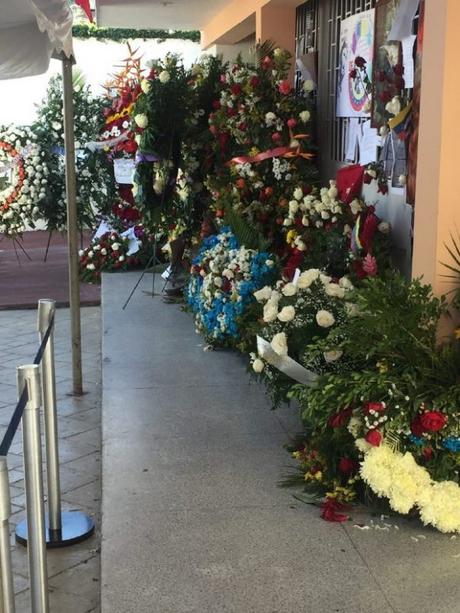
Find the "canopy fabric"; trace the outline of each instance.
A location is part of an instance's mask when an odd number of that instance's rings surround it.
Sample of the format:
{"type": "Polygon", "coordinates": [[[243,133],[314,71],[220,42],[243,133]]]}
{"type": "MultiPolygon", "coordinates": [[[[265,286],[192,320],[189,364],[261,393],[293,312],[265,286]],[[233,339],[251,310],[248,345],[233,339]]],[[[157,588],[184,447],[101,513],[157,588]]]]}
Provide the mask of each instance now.
{"type": "Polygon", "coordinates": [[[47,71],[51,55],[63,53],[69,58],[72,54],[72,22],[73,16],[67,0],[0,0],[0,79],[9,79],[40,74],[47,71]]]}

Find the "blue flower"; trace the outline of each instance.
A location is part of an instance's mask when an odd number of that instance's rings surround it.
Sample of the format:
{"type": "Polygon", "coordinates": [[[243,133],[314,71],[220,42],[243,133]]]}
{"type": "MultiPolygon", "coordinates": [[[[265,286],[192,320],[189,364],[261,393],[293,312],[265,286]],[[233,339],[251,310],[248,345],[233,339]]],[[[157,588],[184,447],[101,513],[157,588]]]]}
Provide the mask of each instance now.
{"type": "Polygon", "coordinates": [[[451,436],[446,438],[442,441],[442,446],[446,449],[455,453],[456,453],[460,452],[460,437],[451,436]]]}
{"type": "Polygon", "coordinates": [[[416,435],[411,434],[408,438],[414,444],[418,446],[421,446],[425,444],[425,440],[423,438],[415,436],[416,435]]]}

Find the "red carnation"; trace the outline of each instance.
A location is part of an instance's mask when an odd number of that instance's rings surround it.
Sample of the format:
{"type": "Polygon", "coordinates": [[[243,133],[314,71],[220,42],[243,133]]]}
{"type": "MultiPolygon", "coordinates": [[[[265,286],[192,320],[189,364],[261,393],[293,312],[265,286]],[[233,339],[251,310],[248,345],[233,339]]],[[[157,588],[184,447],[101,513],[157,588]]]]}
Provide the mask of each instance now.
{"type": "Polygon", "coordinates": [[[372,182],[373,178],[373,177],[366,172],[365,171],[363,178],[364,185],[365,184],[370,184],[372,182]]]}
{"type": "Polygon", "coordinates": [[[355,59],[355,64],[358,68],[363,69],[366,67],[367,61],[361,56],[357,56],[355,59]]]}
{"type": "Polygon", "coordinates": [[[368,415],[371,414],[371,410],[375,412],[380,413],[384,411],[386,407],[384,403],[380,402],[367,402],[363,407],[363,412],[368,415]]]}
{"type": "Polygon", "coordinates": [[[447,422],[447,417],[442,413],[438,411],[429,411],[424,413],[420,417],[420,422],[424,430],[430,432],[437,432],[445,426],[447,422]]]}
{"type": "Polygon", "coordinates": [[[279,84],[278,88],[280,93],[284,95],[288,95],[291,91],[292,87],[290,81],[286,79],[287,80],[282,80],[279,84]]]}
{"type": "Polygon", "coordinates": [[[339,462],[339,469],[343,474],[348,475],[357,471],[358,467],[358,463],[355,461],[351,459],[346,457],[342,457],[339,462]]]}
{"type": "Polygon", "coordinates": [[[272,134],[272,137],[271,137],[274,142],[278,142],[280,141],[282,137],[280,133],[278,132],[276,132],[272,134]]]}
{"type": "Polygon", "coordinates": [[[219,100],[214,100],[212,103],[212,105],[213,109],[218,110],[221,108],[221,104],[219,100]]]}
{"type": "Polygon", "coordinates": [[[352,414],[352,407],[346,407],[337,413],[331,416],[328,421],[328,425],[333,428],[337,428],[345,426],[348,422],[352,414]]]}
{"type": "Polygon", "coordinates": [[[365,437],[365,440],[370,444],[377,447],[380,446],[383,437],[379,430],[375,429],[370,429],[367,433],[365,437]]]}

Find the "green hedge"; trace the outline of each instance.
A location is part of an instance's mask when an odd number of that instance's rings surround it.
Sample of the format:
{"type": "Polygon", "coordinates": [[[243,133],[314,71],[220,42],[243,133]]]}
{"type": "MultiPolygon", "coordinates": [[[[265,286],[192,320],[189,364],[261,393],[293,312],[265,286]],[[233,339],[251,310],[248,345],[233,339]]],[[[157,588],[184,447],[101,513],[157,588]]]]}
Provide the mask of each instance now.
{"type": "Polygon", "coordinates": [[[82,24],[73,26],[73,37],[82,39],[89,38],[94,38],[102,40],[110,40],[122,42],[131,39],[175,39],[190,40],[194,42],[200,42],[200,31],[173,31],[157,29],[140,29],[118,28],[101,28],[91,24],[82,24]]]}

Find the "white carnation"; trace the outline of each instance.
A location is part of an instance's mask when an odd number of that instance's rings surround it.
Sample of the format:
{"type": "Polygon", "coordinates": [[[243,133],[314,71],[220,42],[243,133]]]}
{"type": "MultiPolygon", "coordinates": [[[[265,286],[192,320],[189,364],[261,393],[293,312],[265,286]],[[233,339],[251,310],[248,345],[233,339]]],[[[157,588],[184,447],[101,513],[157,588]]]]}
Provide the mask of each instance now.
{"type": "Polygon", "coordinates": [[[318,279],[320,272],[318,269],[310,269],[301,273],[297,282],[297,287],[301,289],[305,289],[309,287],[314,281],[318,279]]]}
{"type": "Polygon", "coordinates": [[[278,311],[277,303],[275,303],[271,301],[270,301],[265,304],[263,311],[263,318],[264,322],[269,323],[277,319],[278,311]]]}
{"type": "Polygon", "coordinates": [[[254,296],[258,302],[265,302],[269,300],[271,296],[272,291],[270,286],[266,286],[261,289],[255,292],[254,291],[254,296]]]}
{"type": "Polygon", "coordinates": [[[325,291],[327,295],[332,297],[343,298],[345,295],[345,289],[338,284],[334,283],[331,283],[326,286],[325,291]]]}
{"type": "Polygon", "coordinates": [[[331,350],[323,353],[324,358],[327,363],[331,363],[336,361],[343,355],[343,351],[341,350],[331,350]]]}
{"type": "Polygon", "coordinates": [[[252,366],[253,370],[257,373],[261,373],[264,369],[264,363],[261,359],[257,358],[256,358],[253,363],[252,366]]]}
{"type": "Polygon", "coordinates": [[[309,120],[311,115],[309,111],[307,110],[303,110],[299,115],[300,118],[303,123],[307,123],[309,120]]]}
{"type": "Polygon", "coordinates": [[[137,126],[143,129],[147,127],[148,123],[148,118],[146,114],[136,114],[134,118],[134,120],[137,126]]]}
{"type": "Polygon", "coordinates": [[[160,73],[158,79],[159,77],[160,82],[164,84],[168,82],[170,79],[170,75],[168,71],[166,70],[165,70],[160,73]]]}
{"type": "Polygon", "coordinates": [[[297,286],[292,283],[287,283],[281,290],[284,296],[292,296],[296,294],[297,292],[297,286]]]}
{"type": "Polygon", "coordinates": [[[294,191],[294,198],[298,201],[302,200],[303,198],[303,190],[299,187],[297,187],[294,191]]]}

